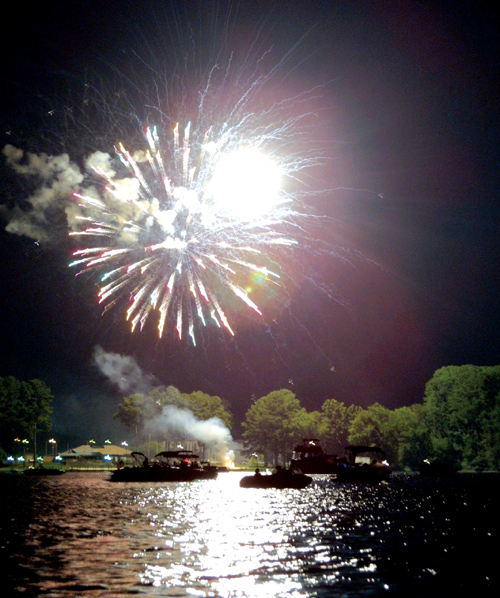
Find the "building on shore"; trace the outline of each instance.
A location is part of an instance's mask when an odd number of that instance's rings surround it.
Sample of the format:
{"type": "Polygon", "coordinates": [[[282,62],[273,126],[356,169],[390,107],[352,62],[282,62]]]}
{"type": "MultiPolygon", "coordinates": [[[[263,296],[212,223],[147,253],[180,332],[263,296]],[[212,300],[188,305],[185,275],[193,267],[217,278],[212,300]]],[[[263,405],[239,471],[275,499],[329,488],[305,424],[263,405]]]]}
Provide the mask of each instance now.
{"type": "Polygon", "coordinates": [[[118,461],[125,461],[130,459],[131,451],[124,447],[110,444],[102,447],[97,446],[83,445],[73,448],[61,453],[60,456],[64,462],[69,464],[84,461],[89,461],[93,462],[106,460],[112,463],[118,463],[118,461]]]}

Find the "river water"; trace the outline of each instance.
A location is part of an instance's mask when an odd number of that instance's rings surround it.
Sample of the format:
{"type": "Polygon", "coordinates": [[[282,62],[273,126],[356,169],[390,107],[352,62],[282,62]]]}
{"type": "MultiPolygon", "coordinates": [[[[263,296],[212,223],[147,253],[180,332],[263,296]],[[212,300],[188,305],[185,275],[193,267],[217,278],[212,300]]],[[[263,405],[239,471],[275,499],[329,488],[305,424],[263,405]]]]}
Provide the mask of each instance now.
{"type": "Polygon", "coordinates": [[[328,476],[314,476],[314,483],[304,490],[260,490],[239,488],[240,472],[221,473],[217,479],[187,483],[111,483],[108,473],[67,473],[58,477],[32,478],[11,474],[0,474],[2,508],[0,512],[0,559],[5,573],[0,574],[2,598],[14,596],[93,597],[143,596],[253,598],[275,597],[380,596],[498,596],[500,585],[498,550],[500,538],[499,507],[500,474],[461,474],[451,480],[425,480],[416,475],[394,475],[389,482],[376,485],[340,484],[328,476]]]}

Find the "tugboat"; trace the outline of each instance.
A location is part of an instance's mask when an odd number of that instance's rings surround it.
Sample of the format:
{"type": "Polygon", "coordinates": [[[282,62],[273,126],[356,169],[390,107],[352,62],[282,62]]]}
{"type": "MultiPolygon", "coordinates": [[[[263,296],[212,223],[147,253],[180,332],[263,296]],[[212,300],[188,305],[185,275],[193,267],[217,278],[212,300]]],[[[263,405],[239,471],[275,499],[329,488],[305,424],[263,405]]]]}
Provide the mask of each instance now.
{"type": "Polygon", "coordinates": [[[292,469],[300,469],[303,473],[310,474],[332,474],[337,473],[339,465],[342,461],[335,455],[328,455],[322,448],[318,439],[312,438],[310,439],[304,439],[301,444],[294,448],[290,465],[292,469]]]}
{"type": "Polygon", "coordinates": [[[385,452],[378,447],[358,445],[345,447],[345,451],[347,456],[347,462],[340,465],[337,472],[337,480],[340,482],[374,482],[387,481],[390,477],[391,469],[385,458],[385,452]]]}

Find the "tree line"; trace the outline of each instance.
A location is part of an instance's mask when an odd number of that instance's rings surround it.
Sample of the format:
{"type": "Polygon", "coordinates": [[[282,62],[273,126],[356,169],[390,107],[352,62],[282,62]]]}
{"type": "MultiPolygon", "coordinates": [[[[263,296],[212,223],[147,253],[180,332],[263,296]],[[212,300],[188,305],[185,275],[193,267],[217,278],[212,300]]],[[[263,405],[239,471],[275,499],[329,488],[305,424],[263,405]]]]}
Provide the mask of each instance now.
{"type": "MultiPolygon", "coordinates": [[[[346,444],[377,445],[384,449],[394,469],[417,469],[424,459],[445,462],[465,469],[482,470],[500,470],[500,366],[466,366],[446,366],[436,371],[425,387],[424,400],[406,407],[390,409],[378,403],[365,407],[345,404],[334,399],[325,400],[319,410],[307,411],[293,392],[287,389],[276,390],[256,400],[247,411],[243,427],[243,439],[248,455],[261,454],[268,463],[287,462],[295,445],[305,438],[319,438],[326,453],[342,455],[346,444]]],[[[27,436],[36,444],[37,431],[51,429],[51,390],[40,379],[22,383],[12,377],[0,378],[0,447],[6,452],[14,450],[16,438],[27,436]]],[[[136,446],[145,424],[159,416],[166,405],[188,410],[200,421],[216,417],[231,431],[233,416],[226,401],[199,391],[187,394],[170,386],[144,394],[133,394],[123,398],[115,415],[118,420],[136,431],[136,446]]]]}
{"type": "Polygon", "coordinates": [[[390,410],[376,402],[366,408],[346,405],[334,399],[326,400],[319,411],[307,412],[290,390],[275,391],[255,402],[247,413],[243,435],[249,450],[262,454],[270,463],[288,459],[292,447],[304,438],[319,438],[327,453],[342,455],[344,446],[348,444],[376,445],[384,449],[390,462],[395,469],[418,469],[424,459],[446,463],[459,468],[477,470],[500,470],[500,366],[486,367],[468,365],[444,367],[436,371],[426,386],[422,403],[390,410]]]}

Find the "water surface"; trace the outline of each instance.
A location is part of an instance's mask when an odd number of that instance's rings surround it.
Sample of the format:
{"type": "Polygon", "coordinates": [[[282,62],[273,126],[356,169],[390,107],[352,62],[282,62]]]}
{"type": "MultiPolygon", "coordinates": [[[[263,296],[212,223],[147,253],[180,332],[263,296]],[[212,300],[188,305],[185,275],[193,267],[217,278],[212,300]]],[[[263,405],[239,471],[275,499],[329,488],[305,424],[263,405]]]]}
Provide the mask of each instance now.
{"type": "Polygon", "coordinates": [[[252,597],[373,596],[455,596],[464,592],[482,597],[499,594],[499,568],[491,559],[497,554],[500,535],[498,509],[500,475],[460,475],[452,480],[424,480],[412,475],[393,475],[391,482],[375,485],[339,484],[330,476],[314,476],[314,484],[302,490],[263,490],[239,488],[240,473],[221,473],[217,479],[187,483],[111,483],[107,473],[67,473],[60,477],[38,478],[1,474],[0,558],[7,567],[6,596],[103,597],[135,595],[148,596],[252,597]]]}

